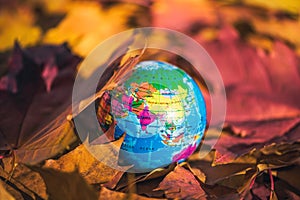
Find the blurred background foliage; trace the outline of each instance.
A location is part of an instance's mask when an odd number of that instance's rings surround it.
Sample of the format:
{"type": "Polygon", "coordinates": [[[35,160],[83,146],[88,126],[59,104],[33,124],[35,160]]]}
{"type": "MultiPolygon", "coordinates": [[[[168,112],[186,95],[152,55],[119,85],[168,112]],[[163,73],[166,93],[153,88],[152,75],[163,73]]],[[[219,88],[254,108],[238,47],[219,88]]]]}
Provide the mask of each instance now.
{"type": "Polygon", "coordinates": [[[156,26],[174,29],[195,37],[200,36],[205,40],[213,40],[216,36],[220,28],[224,26],[232,26],[238,31],[241,37],[254,46],[267,50],[272,48],[273,39],[279,39],[283,41],[293,48],[300,54],[300,38],[299,36],[300,24],[299,14],[300,10],[300,1],[289,0],[285,1],[277,0],[272,1],[254,0],[184,0],[118,0],[58,0],[54,1],[48,0],[0,0],[0,51],[9,51],[12,47],[15,39],[19,40],[22,46],[28,46],[47,43],[58,44],[65,42],[69,43],[74,51],[82,56],[86,56],[96,45],[110,36],[124,30],[131,28],[149,26],[156,26]]]}

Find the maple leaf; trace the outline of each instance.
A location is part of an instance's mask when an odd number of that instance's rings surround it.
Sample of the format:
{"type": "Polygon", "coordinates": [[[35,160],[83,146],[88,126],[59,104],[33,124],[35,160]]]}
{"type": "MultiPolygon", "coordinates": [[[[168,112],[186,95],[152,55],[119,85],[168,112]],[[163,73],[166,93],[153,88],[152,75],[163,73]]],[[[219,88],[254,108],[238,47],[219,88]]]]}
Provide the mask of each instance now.
{"type": "Polygon", "coordinates": [[[8,66],[8,71],[7,75],[1,78],[1,82],[0,100],[3,107],[1,110],[1,116],[8,116],[0,121],[0,146],[1,150],[12,151],[16,159],[16,162],[20,162],[33,164],[55,155],[63,150],[72,142],[76,139],[73,130],[72,123],[65,118],[71,111],[71,100],[72,88],[77,65],[80,59],[72,55],[65,45],[59,46],[44,46],[31,48],[22,50],[16,42],[14,51],[8,66]],[[50,68],[57,69],[51,72],[50,68]],[[11,81],[3,81],[3,79],[9,80],[11,81]]]}

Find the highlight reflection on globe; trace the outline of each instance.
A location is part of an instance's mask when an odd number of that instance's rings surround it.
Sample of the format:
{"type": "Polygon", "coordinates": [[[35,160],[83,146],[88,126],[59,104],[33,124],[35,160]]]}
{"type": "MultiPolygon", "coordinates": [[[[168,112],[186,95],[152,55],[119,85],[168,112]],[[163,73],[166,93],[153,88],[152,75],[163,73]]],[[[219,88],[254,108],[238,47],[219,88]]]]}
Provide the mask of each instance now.
{"type": "Polygon", "coordinates": [[[101,127],[106,132],[114,122],[115,125],[114,136],[118,140],[125,132],[126,135],[122,144],[119,159],[119,165],[133,165],[132,170],[136,172],[144,172],[152,170],[156,168],[166,166],[173,162],[180,162],[184,160],[194,152],[201,141],[203,137],[206,124],[206,109],[204,100],[201,92],[199,88],[192,78],[182,70],[168,63],[156,61],[144,61],[137,64],[130,73],[126,74],[123,79],[114,90],[105,92],[100,100],[97,112],[97,116],[101,127]]]}

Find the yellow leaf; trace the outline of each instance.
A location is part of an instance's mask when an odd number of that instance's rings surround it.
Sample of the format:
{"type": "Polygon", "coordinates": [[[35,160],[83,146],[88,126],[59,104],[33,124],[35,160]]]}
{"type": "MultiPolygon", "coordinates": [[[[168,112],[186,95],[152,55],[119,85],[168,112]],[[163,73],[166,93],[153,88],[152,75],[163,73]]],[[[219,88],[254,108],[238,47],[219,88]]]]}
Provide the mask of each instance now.
{"type": "Polygon", "coordinates": [[[299,13],[300,9],[300,1],[290,0],[284,0],[286,1],[280,0],[274,0],[270,1],[260,0],[244,0],[245,3],[251,5],[257,6],[264,7],[268,8],[272,10],[283,10],[288,11],[294,13],[299,13]]]}
{"type": "Polygon", "coordinates": [[[41,29],[38,27],[34,25],[34,17],[30,11],[30,10],[24,8],[20,8],[15,12],[3,10],[0,13],[0,42],[1,40],[0,47],[0,51],[6,50],[10,48],[14,45],[14,41],[17,40],[22,44],[22,46],[32,45],[36,44],[39,40],[41,35],[41,29]]]}
{"type": "Polygon", "coordinates": [[[277,196],[275,192],[276,191],[271,191],[271,195],[269,199],[272,200],[278,200],[277,196]]]}
{"type": "MultiPolygon", "coordinates": [[[[77,169],[89,184],[102,183],[108,182],[110,180],[118,173],[118,170],[114,169],[107,165],[107,163],[117,166],[118,152],[125,136],[116,141],[108,144],[93,145],[85,143],[79,146],[72,151],[64,155],[57,160],[51,159],[47,160],[44,167],[51,168],[64,172],[72,172],[77,169]],[[116,163],[109,163],[114,162],[116,163]]],[[[119,170],[125,171],[128,167],[121,168],[120,166],[119,170]]]]}
{"type": "Polygon", "coordinates": [[[70,9],[70,5],[71,5],[73,1],[71,0],[54,0],[56,1],[50,0],[28,0],[29,2],[29,3],[33,4],[37,3],[43,7],[48,13],[63,13],[70,9]]]}
{"type": "Polygon", "coordinates": [[[10,192],[7,192],[3,184],[0,182],[0,199],[7,200],[15,200],[15,198],[10,194],[8,193],[10,192]]]}
{"type": "Polygon", "coordinates": [[[273,19],[267,20],[267,21],[256,18],[257,19],[253,20],[253,24],[256,30],[261,33],[265,34],[270,35],[277,38],[281,38],[299,46],[300,46],[300,39],[299,35],[300,25],[300,21],[286,20],[279,20],[273,19]]]}
{"type": "Polygon", "coordinates": [[[269,38],[256,35],[250,35],[248,39],[248,42],[254,46],[264,50],[269,50],[267,51],[271,52],[273,47],[273,42],[269,38]]]}
{"type": "Polygon", "coordinates": [[[75,52],[76,53],[85,56],[102,41],[107,38],[128,28],[126,24],[129,16],[137,10],[139,6],[132,4],[119,4],[108,9],[103,9],[99,3],[95,2],[78,2],[72,4],[66,16],[60,23],[57,27],[49,30],[46,34],[43,40],[46,43],[54,43],[59,44],[67,41],[75,52]]]}

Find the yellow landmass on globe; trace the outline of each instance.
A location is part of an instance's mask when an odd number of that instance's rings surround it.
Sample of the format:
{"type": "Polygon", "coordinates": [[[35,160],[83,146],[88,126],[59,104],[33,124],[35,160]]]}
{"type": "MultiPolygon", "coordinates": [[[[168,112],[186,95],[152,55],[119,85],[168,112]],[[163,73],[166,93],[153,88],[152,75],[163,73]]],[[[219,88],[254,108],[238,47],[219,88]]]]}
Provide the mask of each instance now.
{"type": "Polygon", "coordinates": [[[169,121],[171,121],[183,118],[185,114],[184,107],[182,100],[186,98],[188,94],[187,95],[187,90],[183,88],[179,86],[178,85],[177,94],[173,95],[162,95],[161,91],[159,90],[154,91],[151,96],[145,98],[150,111],[155,114],[158,115],[165,113],[169,114],[168,115],[164,117],[169,121]]]}

